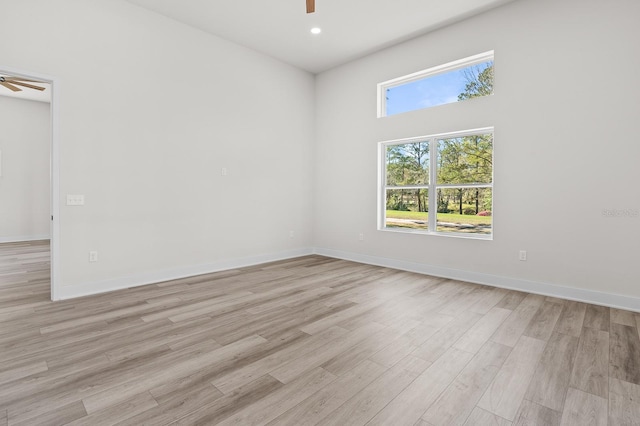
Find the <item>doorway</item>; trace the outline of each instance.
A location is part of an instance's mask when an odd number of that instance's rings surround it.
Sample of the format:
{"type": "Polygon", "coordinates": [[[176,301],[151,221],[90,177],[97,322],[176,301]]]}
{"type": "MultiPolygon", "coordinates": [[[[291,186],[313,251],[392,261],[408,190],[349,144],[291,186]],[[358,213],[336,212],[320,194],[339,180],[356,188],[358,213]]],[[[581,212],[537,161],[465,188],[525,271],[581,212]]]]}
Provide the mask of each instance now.
{"type": "MultiPolygon", "coordinates": [[[[50,300],[59,300],[58,284],[59,280],[59,260],[60,256],[59,235],[59,147],[58,139],[59,107],[59,83],[56,78],[38,73],[20,70],[9,67],[0,66],[0,76],[10,76],[20,80],[23,84],[9,84],[9,88],[4,84],[0,88],[19,95],[22,92],[34,92],[38,90],[29,88],[28,85],[46,87],[45,91],[49,91],[49,131],[47,136],[49,140],[49,198],[48,202],[49,212],[47,216],[48,224],[50,271],[50,300]],[[21,91],[15,90],[17,88],[22,89],[21,91]]],[[[7,164],[13,159],[4,154],[4,158],[0,157],[0,177],[3,173],[2,168],[3,164],[7,164]]],[[[43,209],[37,210],[38,217],[43,216],[46,211],[46,200],[43,209]]],[[[33,95],[26,94],[22,100],[34,100],[33,95]]],[[[22,188],[18,187],[18,192],[27,192],[29,187],[22,188]]],[[[29,109],[19,109],[28,115],[29,109]]],[[[38,234],[30,239],[38,240],[38,234]]],[[[30,244],[37,246],[37,242],[30,244]]],[[[30,237],[26,234],[25,239],[30,237]]],[[[18,108],[15,113],[19,113],[18,108]]]]}

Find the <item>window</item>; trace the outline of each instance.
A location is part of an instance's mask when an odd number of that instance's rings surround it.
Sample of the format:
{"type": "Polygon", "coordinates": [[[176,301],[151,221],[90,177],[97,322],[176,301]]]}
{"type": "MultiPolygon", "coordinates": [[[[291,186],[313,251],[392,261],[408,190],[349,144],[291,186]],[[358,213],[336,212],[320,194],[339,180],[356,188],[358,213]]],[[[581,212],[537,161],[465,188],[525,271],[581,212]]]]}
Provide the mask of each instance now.
{"type": "Polygon", "coordinates": [[[380,172],[381,180],[379,229],[445,235],[454,235],[490,239],[492,234],[493,144],[493,127],[474,130],[380,143],[380,172]]]}
{"type": "Polygon", "coordinates": [[[405,112],[451,103],[473,98],[491,95],[493,91],[493,65],[494,51],[485,53],[462,59],[378,84],[378,117],[382,117],[405,112]]]}

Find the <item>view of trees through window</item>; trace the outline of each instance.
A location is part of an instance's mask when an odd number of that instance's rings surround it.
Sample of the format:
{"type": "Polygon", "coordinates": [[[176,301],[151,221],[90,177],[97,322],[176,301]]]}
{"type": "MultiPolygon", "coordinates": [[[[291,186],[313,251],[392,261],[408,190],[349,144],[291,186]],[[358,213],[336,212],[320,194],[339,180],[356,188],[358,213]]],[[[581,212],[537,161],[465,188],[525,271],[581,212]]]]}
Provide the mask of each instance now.
{"type": "Polygon", "coordinates": [[[441,139],[437,140],[438,150],[438,166],[436,182],[437,192],[437,231],[446,231],[469,232],[485,234],[491,233],[493,154],[493,136],[490,132],[486,134],[477,134],[448,139],[441,139]]]}
{"type": "MultiPolygon", "coordinates": [[[[407,228],[416,230],[487,235],[492,233],[493,141],[493,131],[488,129],[480,132],[462,133],[450,136],[432,137],[400,143],[385,144],[385,228],[407,228]],[[429,213],[435,213],[431,219],[429,213]]],[[[468,74],[464,90],[458,96],[461,100],[481,96],[493,91],[493,64],[486,68],[478,68],[468,74]]]]}
{"type": "Polygon", "coordinates": [[[493,160],[493,133],[482,133],[449,138],[431,138],[426,140],[386,146],[386,187],[385,192],[386,208],[385,227],[429,230],[429,211],[436,212],[435,228],[439,232],[457,232],[481,234],[490,234],[492,226],[492,182],[493,160]],[[437,151],[434,174],[430,170],[432,162],[429,151],[437,151]]]}
{"type": "Polygon", "coordinates": [[[493,73],[494,69],[493,60],[468,66],[443,73],[429,76],[420,79],[385,88],[385,103],[386,115],[391,115],[465,100],[493,94],[493,73]]]}

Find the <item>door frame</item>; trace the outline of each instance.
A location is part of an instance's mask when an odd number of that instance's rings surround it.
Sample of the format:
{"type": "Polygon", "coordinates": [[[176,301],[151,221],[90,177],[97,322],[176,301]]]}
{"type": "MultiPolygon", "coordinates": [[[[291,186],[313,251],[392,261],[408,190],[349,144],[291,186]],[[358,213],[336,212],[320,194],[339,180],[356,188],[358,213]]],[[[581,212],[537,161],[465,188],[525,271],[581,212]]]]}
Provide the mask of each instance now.
{"type": "Polygon", "coordinates": [[[43,81],[51,85],[50,120],[50,219],[50,240],[51,280],[50,295],[52,301],[60,300],[59,290],[60,280],[60,209],[59,183],[60,181],[59,168],[59,140],[60,82],[58,78],[40,73],[22,70],[11,67],[0,65],[0,73],[31,79],[43,81]]]}

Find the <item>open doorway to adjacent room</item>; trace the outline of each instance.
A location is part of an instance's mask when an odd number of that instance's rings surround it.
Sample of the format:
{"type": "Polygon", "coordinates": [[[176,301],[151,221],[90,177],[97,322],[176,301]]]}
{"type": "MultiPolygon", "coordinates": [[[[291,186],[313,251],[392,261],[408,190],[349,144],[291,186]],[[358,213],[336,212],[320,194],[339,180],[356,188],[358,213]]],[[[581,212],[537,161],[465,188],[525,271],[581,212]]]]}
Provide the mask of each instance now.
{"type": "Polygon", "coordinates": [[[56,299],[56,282],[58,251],[58,210],[57,195],[58,191],[56,103],[54,93],[54,78],[4,67],[0,67],[0,158],[0,308],[34,303],[56,299]]]}

